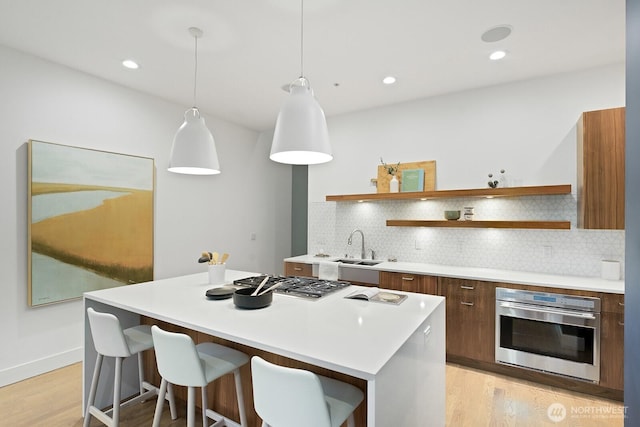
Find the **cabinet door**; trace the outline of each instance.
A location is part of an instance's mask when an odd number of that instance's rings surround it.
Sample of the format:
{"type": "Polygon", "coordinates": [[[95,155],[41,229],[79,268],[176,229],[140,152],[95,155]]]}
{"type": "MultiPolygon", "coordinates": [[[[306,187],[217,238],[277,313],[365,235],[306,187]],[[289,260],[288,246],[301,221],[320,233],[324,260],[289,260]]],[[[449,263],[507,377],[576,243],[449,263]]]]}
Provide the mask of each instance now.
{"type": "Polygon", "coordinates": [[[494,362],[495,322],[495,284],[488,282],[447,278],[440,278],[440,288],[442,296],[446,297],[447,354],[481,361],[494,362]]]}
{"type": "Polygon", "coordinates": [[[625,189],[625,107],[604,110],[585,112],[578,123],[578,175],[577,179],[578,187],[578,227],[593,229],[624,229],[625,189]]]}
{"type": "Polygon", "coordinates": [[[601,375],[600,382],[601,386],[618,390],[624,390],[624,295],[618,295],[604,294],[602,302],[601,325],[601,344],[600,363],[601,367],[600,371],[601,375]]]}
{"type": "Polygon", "coordinates": [[[285,262],[284,264],[285,276],[296,276],[313,277],[313,269],[311,264],[290,262],[285,262]]]}
{"type": "Polygon", "coordinates": [[[437,295],[437,277],[410,273],[389,272],[381,271],[380,274],[380,287],[393,290],[398,290],[402,291],[437,295]]]}

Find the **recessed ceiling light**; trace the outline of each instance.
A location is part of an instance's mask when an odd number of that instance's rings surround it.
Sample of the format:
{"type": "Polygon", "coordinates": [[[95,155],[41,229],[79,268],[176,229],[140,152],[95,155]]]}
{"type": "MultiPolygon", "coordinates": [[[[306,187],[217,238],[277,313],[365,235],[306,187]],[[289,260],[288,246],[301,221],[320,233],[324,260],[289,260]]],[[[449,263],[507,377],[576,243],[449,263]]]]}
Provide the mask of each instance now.
{"type": "Polygon", "coordinates": [[[498,60],[503,59],[506,55],[506,51],[499,50],[491,53],[489,57],[492,60],[498,60]]]}
{"type": "Polygon", "coordinates": [[[125,68],[132,69],[138,69],[139,67],[139,66],[135,61],[128,59],[123,61],[122,60],[122,64],[125,68]]]}
{"type": "Polygon", "coordinates": [[[499,41],[504,39],[508,37],[511,33],[513,28],[509,25],[501,25],[491,28],[486,31],[481,35],[481,39],[485,42],[489,42],[490,43],[499,41]]]}
{"type": "Polygon", "coordinates": [[[388,76],[384,78],[383,81],[384,84],[389,85],[393,84],[396,82],[396,78],[392,76],[388,76]]]}

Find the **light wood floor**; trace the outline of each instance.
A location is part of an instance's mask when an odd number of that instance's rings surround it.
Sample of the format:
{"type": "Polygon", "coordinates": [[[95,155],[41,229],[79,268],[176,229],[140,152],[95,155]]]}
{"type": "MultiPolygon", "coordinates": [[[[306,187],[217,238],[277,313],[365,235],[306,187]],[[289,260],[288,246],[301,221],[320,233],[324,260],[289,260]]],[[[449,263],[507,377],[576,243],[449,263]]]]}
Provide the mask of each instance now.
{"type": "MultiPolygon", "coordinates": [[[[448,427],[522,426],[527,427],[555,426],[588,427],[622,427],[624,419],[622,403],[570,392],[450,364],[446,367],[447,385],[446,423],[448,427]],[[553,422],[547,414],[549,406],[558,403],[564,405],[566,416],[563,421],[553,422]]],[[[82,426],[81,405],[81,364],[78,363],[31,379],[0,388],[0,426],[22,427],[43,426],[82,426]]],[[[121,427],[150,426],[156,402],[149,401],[123,410],[121,427]]],[[[168,409],[164,411],[163,426],[185,426],[184,408],[178,420],[171,422],[168,409]]],[[[91,426],[102,425],[93,418],[91,426]]],[[[379,426],[384,427],[406,427],[402,426],[379,426]]],[[[430,427],[426,426],[405,426],[410,427],[430,427]]]]}

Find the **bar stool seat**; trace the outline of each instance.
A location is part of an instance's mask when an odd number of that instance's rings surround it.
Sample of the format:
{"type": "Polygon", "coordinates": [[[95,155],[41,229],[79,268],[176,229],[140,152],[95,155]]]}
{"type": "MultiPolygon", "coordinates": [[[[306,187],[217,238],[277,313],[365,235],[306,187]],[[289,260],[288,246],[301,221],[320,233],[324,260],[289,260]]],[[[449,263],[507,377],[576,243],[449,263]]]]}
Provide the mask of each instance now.
{"type": "MultiPolygon", "coordinates": [[[[119,416],[121,408],[155,397],[159,392],[158,388],[144,380],[144,370],[142,352],[154,348],[150,325],[139,325],[123,330],[117,317],[110,313],[100,313],[89,307],[87,312],[92,336],[97,355],[92,381],[84,418],[84,427],[88,427],[92,415],[106,425],[115,427],[119,426],[119,416]],[[105,412],[94,406],[100,373],[104,357],[115,357],[115,370],[113,392],[113,407],[105,412]],[[125,358],[137,354],[138,358],[139,393],[125,402],[121,402],[121,385],[122,363],[125,358]]],[[[172,419],[177,419],[172,389],[167,397],[171,410],[172,419]]]]}
{"type": "Polygon", "coordinates": [[[334,379],[321,376],[305,370],[285,367],[273,364],[255,355],[251,360],[254,403],[256,411],[263,421],[261,427],[340,427],[347,419],[349,427],[355,427],[353,412],[363,400],[365,394],[355,386],[334,379]]]}
{"type": "MultiPolygon", "coordinates": [[[[188,387],[187,402],[187,427],[195,426],[195,388],[200,386],[202,395],[202,420],[203,426],[208,426],[207,418],[214,420],[214,426],[238,425],[234,422],[226,418],[207,407],[207,385],[217,379],[229,373],[234,374],[238,406],[240,417],[240,425],[246,427],[247,423],[239,368],[249,362],[249,357],[241,352],[212,342],[195,345],[191,337],[185,334],[165,331],[155,325],[150,328],[153,336],[158,370],[162,378],[159,395],[163,396],[168,385],[173,384],[188,387]]],[[[153,427],[159,427],[162,413],[162,401],[159,397],[154,416],[153,427]]]]}

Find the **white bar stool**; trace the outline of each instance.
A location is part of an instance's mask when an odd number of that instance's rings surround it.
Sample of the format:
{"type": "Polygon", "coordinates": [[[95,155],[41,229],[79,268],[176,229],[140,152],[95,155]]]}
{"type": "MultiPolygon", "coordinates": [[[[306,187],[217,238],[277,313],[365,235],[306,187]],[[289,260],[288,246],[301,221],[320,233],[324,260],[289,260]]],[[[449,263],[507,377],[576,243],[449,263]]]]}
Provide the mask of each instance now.
{"type": "MultiPolygon", "coordinates": [[[[207,417],[216,422],[210,426],[229,426],[238,424],[207,408],[207,385],[217,379],[228,373],[234,373],[237,398],[240,417],[240,426],[246,427],[247,423],[239,368],[248,363],[249,357],[242,352],[214,343],[203,343],[195,345],[191,337],[185,334],[165,331],[155,325],[151,327],[153,337],[158,370],[162,378],[159,395],[163,397],[168,384],[174,384],[188,387],[187,404],[187,427],[195,426],[195,388],[200,386],[202,395],[202,410],[203,426],[208,426],[207,417]]],[[[163,406],[159,397],[154,416],[153,427],[159,427],[163,406]]]]}
{"type": "MultiPolygon", "coordinates": [[[[142,352],[149,349],[153,348],[153,341],[149,325],[136,326],[123,330],[117,317],[113,314],[96,312],[93,308],[88,308],[87,312],[92,336],[95,348],[98,353],[84,418],[84,427],[89,427],[91,414],[106,425],[115,427],[119,426],[119,419],[120,409],[131,404],[143,401],[158,395],[159,389],[144,380],[144,372],[142,352]],[[94,406],[97,389],[102,363],[105,356],[115,358],[115,371],[113,391],[113,407],[107,411],[103,411],[94,406]],[[139,394],[121,404],[121,386],[122,364],[124,358],[138,354],[139,394]]],[[[168,398],[171,410],[172,419],[176,419],[177,415],[172,390],[170,390],[168,398]]]]}
{"type": "Polygon", "coordinates": [[[254,403],[256,411],[263,421],[261,427],[339,427],[348,419],[348,427],[355,427],[353,412],[364,399],[364,393],[353,385],[329,378],[304,370],[285,367],[270,363],[255,355],[251,360],[254,403]]]}

